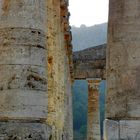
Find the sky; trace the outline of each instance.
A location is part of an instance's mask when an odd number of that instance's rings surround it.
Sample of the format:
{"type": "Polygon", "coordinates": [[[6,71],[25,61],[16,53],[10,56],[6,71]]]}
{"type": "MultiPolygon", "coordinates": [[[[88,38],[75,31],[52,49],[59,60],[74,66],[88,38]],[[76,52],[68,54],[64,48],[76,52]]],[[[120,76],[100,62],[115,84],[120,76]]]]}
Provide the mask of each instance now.
{"type": "Polygon", "coordinates": [[[107,22],[108,18],[108,6],[109,0],[69,0],[69,10],[71,14],[70,19],[70,24],[78,27],[82,24],[85,24],[87,26],[91,26],[93,25],[102,23],[107,22]]]}

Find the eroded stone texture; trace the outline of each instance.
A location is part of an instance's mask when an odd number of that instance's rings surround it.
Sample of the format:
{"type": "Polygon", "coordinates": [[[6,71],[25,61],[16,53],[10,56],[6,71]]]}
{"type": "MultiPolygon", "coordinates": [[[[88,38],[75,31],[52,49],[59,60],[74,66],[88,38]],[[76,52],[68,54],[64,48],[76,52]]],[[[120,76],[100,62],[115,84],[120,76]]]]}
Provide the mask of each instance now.
{"type": "Polygon", "coordinates": [[[71,55],[72,55],[71,47],[70,32],[68,29],[69,25],[68,18],[68,1],[64,0],[59,1],[53,0],[48,0],[47,3],[47,9],[48,15],[47,24],[48,30],[47,35],[48,41],[47,39],[48,49],[48,114],[47,123],[51,125],[52,127],[52,140],[72,140],[72,117],[71,90],[71,79],[70,70],[69,66],[72,61],[71,55]],[[67,33],[67,37],[66,39],[65,32],[67,33]]]}
{"type": "Polygon", "coordinates": [[[0,127],[4,129],[0,131],[6,134],[0,138],[3,139],[29,139],[44,140],[48,139],[57,140],[73,140],[72,123],[72,105],[71,84],[73,76],[72,75],[72,51],[71,38],[72,40],[69,23],[68,0],[62,0],[61,1],[51,0],[0,0],[0,65],[0,72],[2,75],[0,78],[0,120],[4,122],[0,122],[0,127]],[[51,128],[51,136],[46,126],[46,119],[51,128]],[[5,122],[3,121],[16,120],[12,122],[5,122]],[[47,89],[48,91],[48,102],[47,100],[47,89]],[[46,115],[48,110],[48,116],[46,115]],[[16,122],[17,119],[20,122],[16,122]],[[48,84],[48,90],[47,87],[47,82],[48,84]]]}
{"type": "Polygon", "coordinates": [[[5,140],[12,139],[18,139],[16,140],[24,139],[28,133],[31,133],[30,139],[38,139],[47,140],[47,127],[44,127],[46,124],[45,120],[47,119],[47,73],[46,66],[47,62],[46,51],[47,46],[46,41],[46,1],[44,0],[0,0],[0,74],[1,72],[0,81],[0,138],[5,140]],[[43,120],[41,124],[36,124],[36,120],[43,120]],[[16,120],[10,124],[9,120],[16,120]],[[27,119],[28,123],[22,123],[27,119]],[[15,122],[18,120],[18,123],[15,122]]]}
{"type": "Polygon", "coordinates": [[[87,130],[87,140],[99,140],[101,139],[100,128],[100,117],[99,102],[99,88],[100,80],[88,80],[88,93],[89,91],[88,96],[88,115],[87,130]]]}
{"type": "Polygon", "coordinates": [[[32,123],[28,122],[28,123],[18,121],[15,121],[11,122],[1,122],[0,125],[0,140],[49,140],[49,134],[51,131],[50,127],[45,124],[39,123],[32,123]]]}
{"type": "Polygon", "coordinates": [[[62,53],[60,48],[62,47],[60,43],[61,39],[62,39],[61,36],[62,35],[60,29],[60,1],[50,0],[49,0],[47,4],[48,8],[47,7],[49,17],[47,21],[48,31],[47,38],[48,36],[48,42],[47,40],[48,48],[48,100],[48,114],[47,123],[51,125],[53,129],[52,130],[52,140],[57,140],[62,139],[63,132],[64,116],[64,106],[62,106],[62,105],[64,101],[64,96],[63,91],[64,93],[64,87],[63,80],[64,76],[62,74],[64,65],[60,65],[61,64],[59,63],[64,64],[63,61],[62,56],[64,56],[59,54],[62,53]],[[62,66],[62,71],[59,70],[61,69],[60,67],[62,66]],[[60,77],[61,75],[61,79],[60,77]],[[62,87],[63,85],[63,89],[62,87]]]}

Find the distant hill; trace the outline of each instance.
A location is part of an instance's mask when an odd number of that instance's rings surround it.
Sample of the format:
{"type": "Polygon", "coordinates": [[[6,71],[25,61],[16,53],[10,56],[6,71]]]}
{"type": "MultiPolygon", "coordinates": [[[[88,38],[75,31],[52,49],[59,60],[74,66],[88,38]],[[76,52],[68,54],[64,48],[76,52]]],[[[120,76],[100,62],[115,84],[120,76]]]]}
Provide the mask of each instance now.
{"type": "Polygon", "coordinates": [[[73,46],[73,50],[75,51],[82,50],[86,48],[92,47],[93,46],[97,46],[103,44],[105,44],[107,39],[107,23],[103,23],[103,24],[94,25],[94,26],[87,27],[84,25],[82,25],[79,27],[72,26],[72,31],[73,41],[72,39],[73,46]]]}

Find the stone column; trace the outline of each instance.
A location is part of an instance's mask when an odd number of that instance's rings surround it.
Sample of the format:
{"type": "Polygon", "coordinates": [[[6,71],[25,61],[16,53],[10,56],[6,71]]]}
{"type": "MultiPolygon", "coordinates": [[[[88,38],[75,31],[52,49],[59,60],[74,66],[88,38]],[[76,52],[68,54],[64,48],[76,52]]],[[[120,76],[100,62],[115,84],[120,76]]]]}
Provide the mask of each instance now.
{"type": "Polygon", "coordinates": [[[0,139],[18,139],[16,140],[25,139],[31,139],[46,140],[48,136],[48,128],[46,124],[47,112],[47,81],[46,60],[47,62],[46,52],[47,48],[46,43],[46,0],[0,0],[0,139]]]}
{"type": "Polygon", "coordinates": [[[101,139],[100,130],[100,118],[99,103],[99,85],[101,80],[88,80],[88,91],[89,91],[88,95],[89,93],[88,98],[88,115],[87,130],[87,140],[99,140],[101,139]]]}
{"type": "Polygon", "coordinates": [[[69,48],[71,47],[67,45],[71,43],[71,40],[66,40],[65,34],[69,35],[70,34],[69,27],[69,21],[68,4],[68,0],[47,0],[47,27],[47,31],[48,57],[48,108],[48,112],[47,123],[52,126],[52,140],[72,140],[72,131],[73,133],[72,124],[72,110],[71,83],[71,76],[70,71],[69,56],[72,55],[72,50],[68,55],[68,51],[67,48],[71,49],[69,48]]]}
{"type": "MultiPolygon", "coordinates": [[[[64,78],[64,97],[64,126],[63,130],[64,130],[63,136],[63,140],[73,140],[73,125],[72,102],[72,92],[71,87],[73,78],[72,75],[73,68],[72,54],[72,43],[71,45],[72,38],[71,29],[69,23],[69,16],[70,16],[68,8],[69,2],[69,0],[61,0],[60,13],[61,11],[61,24],[62,38],[61,40],[63,41],[62,45],[62,49],[60,50],[64,51],[61,53],[64,54],[64,58],[63,56],[64,62],[64,72],[63,70],[64,78]]],[[[62,72],[62,68],[61,66],[61,70],[62,72]]]]}
{"type": "MultiPolygon", "coordinates": [[[[107,54],[107,91],[106,114],[107,119],[105,124],[107,125],[104,127],[108,129],[106,131],[109,135],[113,130],[116,138],[123,139],[127,139],[136,140],[140,139],[140,81],[140,13],[139,9],[140,5],[140,1],[136,0],[110,0],[109,17],[108,41],[107,54]],[[116,129],[118,131],[116,134],[116,129]]],[[[113,137],[107,136],[109,140],[115,140],[114,134],[113,137]]]]}

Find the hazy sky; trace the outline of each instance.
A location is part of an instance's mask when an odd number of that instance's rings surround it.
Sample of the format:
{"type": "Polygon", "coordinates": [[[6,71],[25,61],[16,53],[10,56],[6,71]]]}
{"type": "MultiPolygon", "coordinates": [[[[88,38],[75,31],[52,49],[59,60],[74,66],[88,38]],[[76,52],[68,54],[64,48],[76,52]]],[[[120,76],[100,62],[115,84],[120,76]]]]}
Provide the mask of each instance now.
{"type": "Polygon", "coordinates": [[[102,23],[107,22],[108,16],[108,6],[109,0],[69,0],[69,8],[71,15],[70,19],[70,23],[71,25],[80,26],[82,24],[86,24],[84,25],[90,26],[95,24],[99,24],[102,23]]]}

